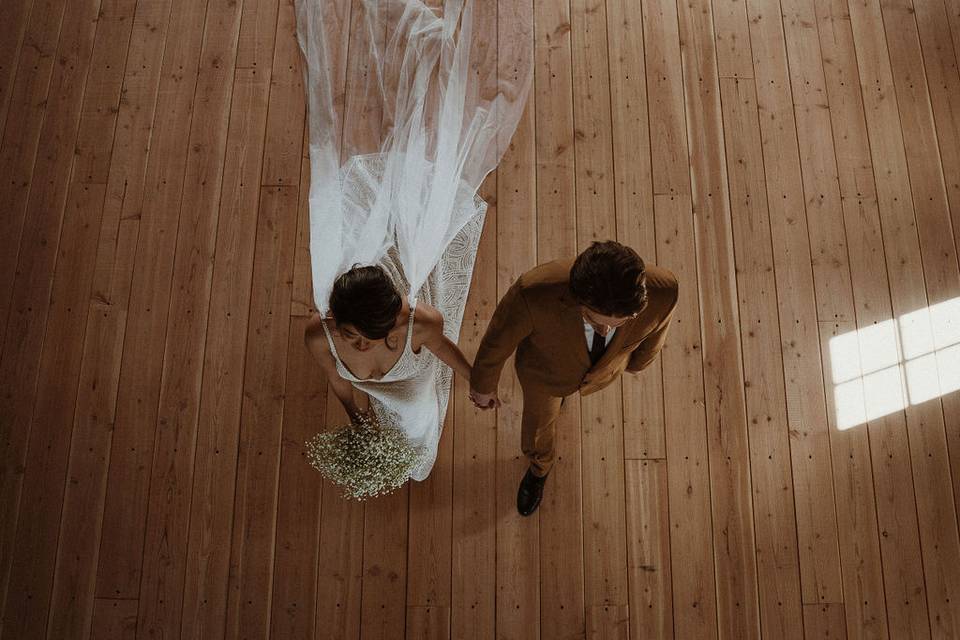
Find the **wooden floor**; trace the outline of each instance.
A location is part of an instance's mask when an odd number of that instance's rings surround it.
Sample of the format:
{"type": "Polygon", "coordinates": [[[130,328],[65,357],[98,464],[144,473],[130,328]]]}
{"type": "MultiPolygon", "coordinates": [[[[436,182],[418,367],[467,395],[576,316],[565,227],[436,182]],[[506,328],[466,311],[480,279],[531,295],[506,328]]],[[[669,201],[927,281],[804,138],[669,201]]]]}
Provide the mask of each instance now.
{"type": "MultiPolygon", "coordinates": [[[[310,309],[303,91],[291,0],[4,0],[0,27],[0,577],[3,638],[599,638],[960,638],[960,270],[960,3],[943,0],[499,0],[499,21],[534,21],[537,75],[527,113],[500,168],[482,189],[491,204],[460,343],[471,357],[498,297],[524,269],[615,237],[680,277],[680,304],[662,357],[639,377],[566,404],[559,429],[560,458],[537,516],[522,520],[515,512],[515,491],[525,465],[519,454],[520,392],[511,371],[500,385],[507,405],[497,414],[474,411],[459,380],[436,467],[430,479],[364,505],[343,501],[303,460],[303,441],[344,416],[301,342],[310,309]]],[[[497,36],[497,2],[479,0],[479,27],[497,36]]],[[[334,0],[349,36],[349,0],[334,0]]]]}

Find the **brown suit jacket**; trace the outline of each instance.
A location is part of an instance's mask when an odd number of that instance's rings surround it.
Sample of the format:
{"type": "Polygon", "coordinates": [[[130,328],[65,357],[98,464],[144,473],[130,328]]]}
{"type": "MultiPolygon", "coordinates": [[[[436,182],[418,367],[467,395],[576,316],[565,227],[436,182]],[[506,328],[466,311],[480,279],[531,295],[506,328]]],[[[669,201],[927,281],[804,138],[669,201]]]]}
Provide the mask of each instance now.
{"type": "Polygon", "coordinates": [[[640,371],[650,364],[662,347],[677,300],[678,284],[675,276],[668,270],[651,265],[647,266],[648,304],[638,316],[618,328],[600,361],[591,368],[580,307],[569,290],[569,273],[574,260],[562,260],[541,265],[522,275],[499,303],[477,353],[471,379],[471,387],[482,394],[496,392],[504,363],[513,351],[517,352],[515,366],[522,386],[534,385],[552,395],[562,397],[579,390],[584,395],[600,390],[615,380],[625,370],[633,372],[640,371]]]}

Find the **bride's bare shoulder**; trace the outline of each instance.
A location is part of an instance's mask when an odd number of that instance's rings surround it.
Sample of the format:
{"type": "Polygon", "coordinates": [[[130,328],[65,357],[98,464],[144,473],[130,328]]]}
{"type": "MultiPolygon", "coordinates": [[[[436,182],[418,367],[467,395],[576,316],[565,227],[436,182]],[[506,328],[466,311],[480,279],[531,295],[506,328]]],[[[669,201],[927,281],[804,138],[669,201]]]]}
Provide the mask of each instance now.
{"type": "Polygon", "coordinates": [[[332,357],[324,329],[324,323],[329,321],[316,314],[314,314],[307,323],[304,333],[304,340],[306,345],[313,355],[319,359],[323,365],[327,359],[332,357]]]}
{"type": "Polygon", "coordinates": [[[423,303],[419,303],[415,309],[414,318],[414,335],[422,339],[420,341],[428,341],[431,337],[435,337],[441,335],[443,331],[444,320],[442,315],[437,309],[430,305],[423,303]]]}

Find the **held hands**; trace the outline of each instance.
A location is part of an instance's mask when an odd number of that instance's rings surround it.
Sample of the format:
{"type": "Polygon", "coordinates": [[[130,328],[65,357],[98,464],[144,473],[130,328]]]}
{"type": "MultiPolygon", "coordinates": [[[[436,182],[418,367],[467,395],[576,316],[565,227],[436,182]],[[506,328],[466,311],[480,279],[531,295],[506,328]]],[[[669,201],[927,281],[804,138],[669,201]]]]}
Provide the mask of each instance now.
{"type": "Polygon", "coordinates": [[[469,394],[471,400],[474,404],[476,408],[483,410],[496,409],[500,407],[502,403],[498,397],[495,389],[493,393],[486,394],[478,392],[473,388],[472,383],[473,372],[471,366],[470,376],[471,384],[469,394]]]}
{"type": "Polygon", "coordinates": [[[496,392],[488,394],[480,393],[471,388],[470,391],[470,397],[476,407],[482,410],[486,410],[499,408],[502,404],[496,392]]]}

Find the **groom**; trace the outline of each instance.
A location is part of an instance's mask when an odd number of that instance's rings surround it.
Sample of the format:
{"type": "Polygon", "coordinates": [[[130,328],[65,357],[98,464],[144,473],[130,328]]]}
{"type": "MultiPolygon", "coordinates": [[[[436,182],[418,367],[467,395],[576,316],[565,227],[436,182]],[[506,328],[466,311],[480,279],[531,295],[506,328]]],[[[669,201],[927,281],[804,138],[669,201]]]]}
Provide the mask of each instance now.
{"type": "Polygon", "coordinates": [[[501,406],[496,391],[504,363],[516,349],[515,366],[523,394],[521,447],[530,464],[518,490],[517,509],[523,517],[532,514],[540,504],[546,478],[555,461],[555,427],[564,398],[577,391],[588,395],[616,381],[624,370],[635,374],[649,365],[661,350],[677,300],[678,285],[675,276],[665,269],[646,265],[634,250],[615,241],[596,242],[573,261],[563,260],[541,265],[522,275],[498,304],[478,351],[471,375],[471,399],[479,408],[488,409],[501,406]]]}

